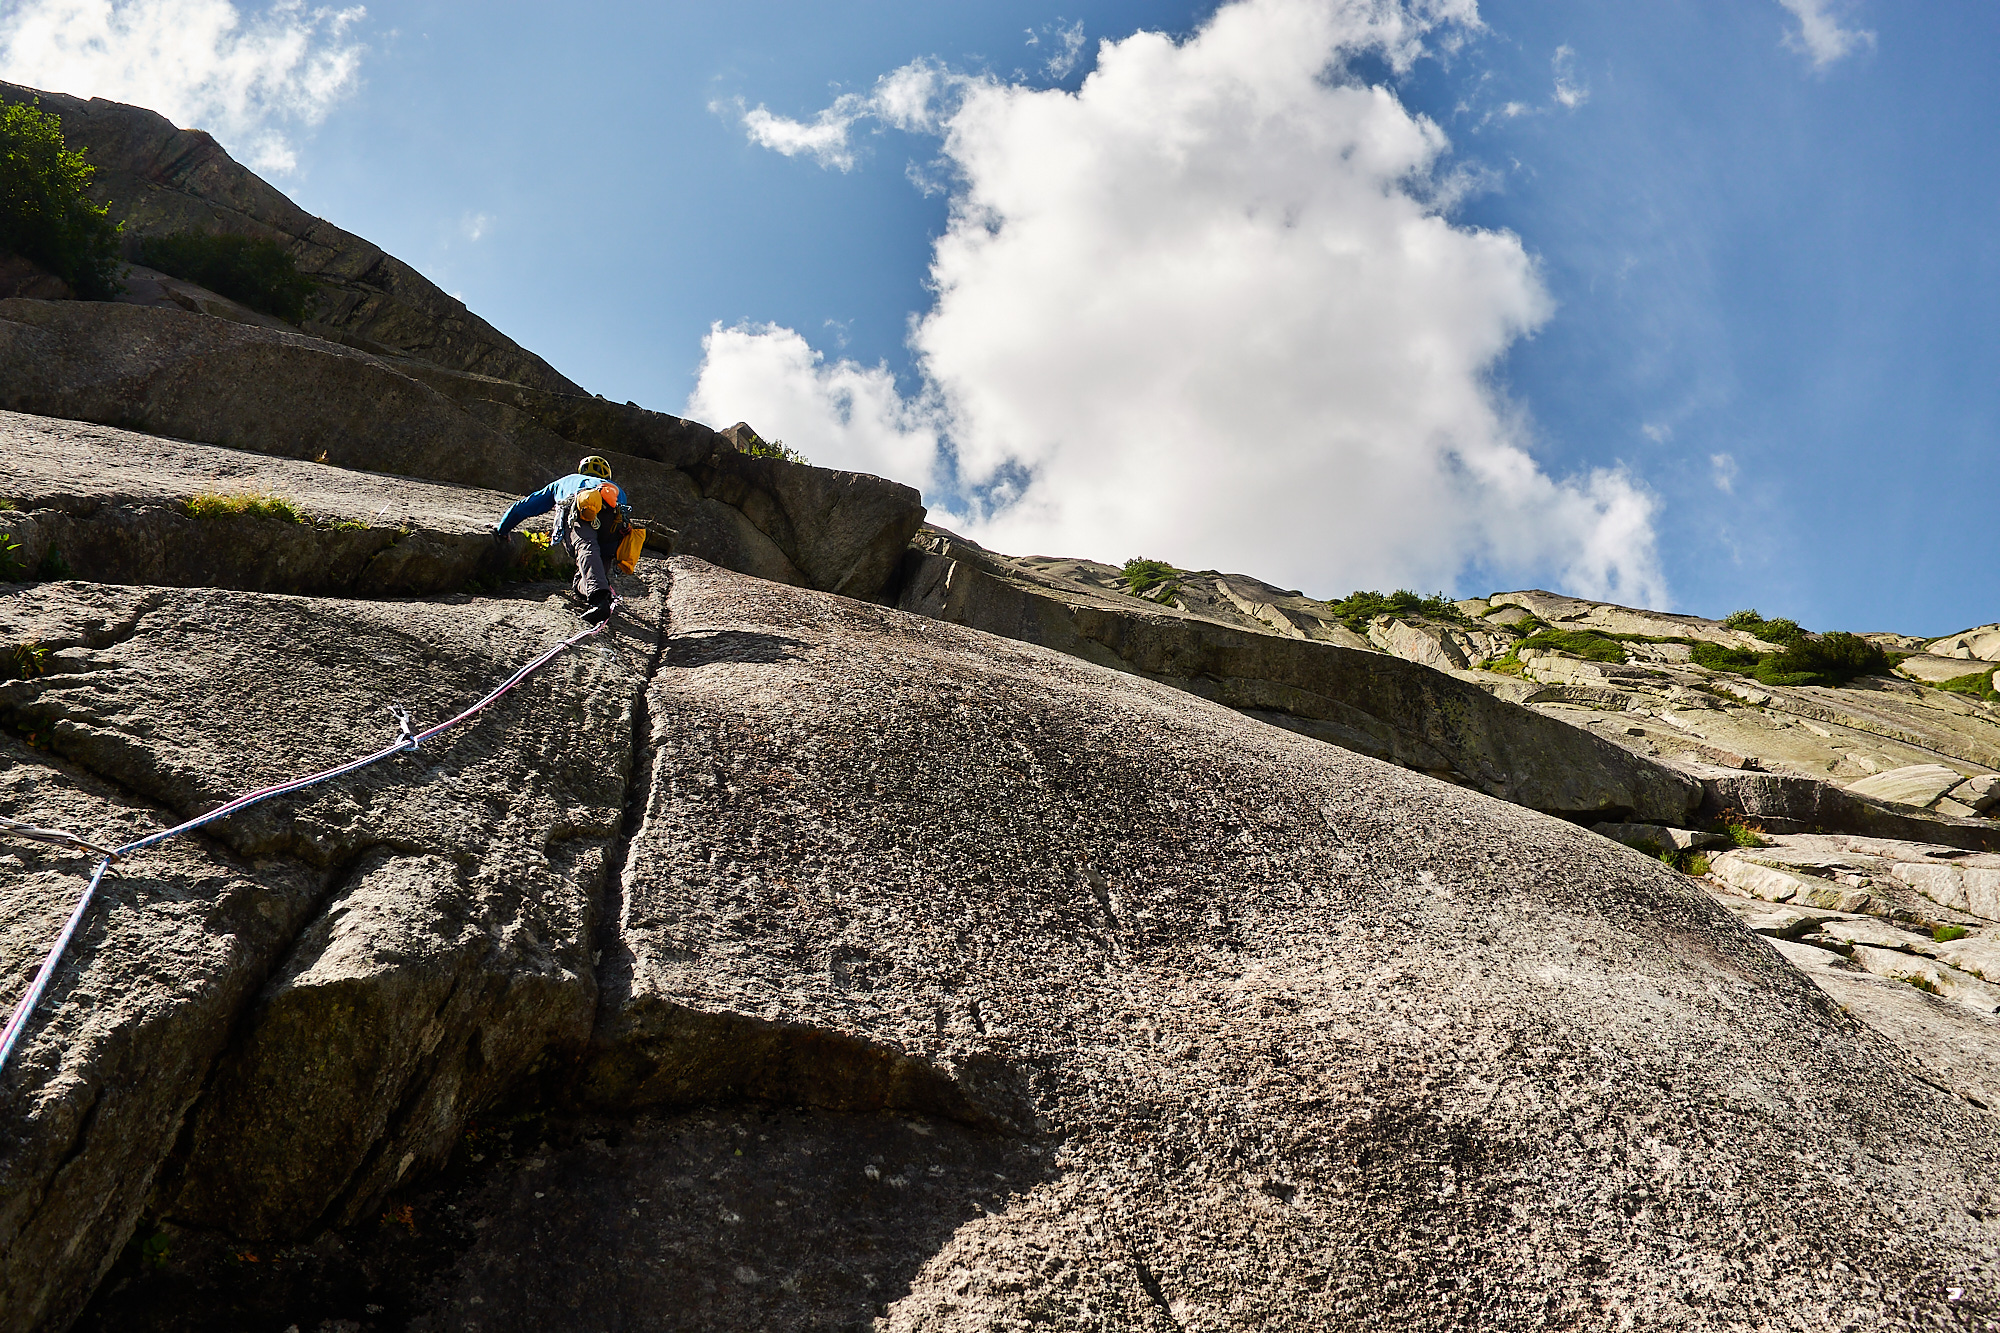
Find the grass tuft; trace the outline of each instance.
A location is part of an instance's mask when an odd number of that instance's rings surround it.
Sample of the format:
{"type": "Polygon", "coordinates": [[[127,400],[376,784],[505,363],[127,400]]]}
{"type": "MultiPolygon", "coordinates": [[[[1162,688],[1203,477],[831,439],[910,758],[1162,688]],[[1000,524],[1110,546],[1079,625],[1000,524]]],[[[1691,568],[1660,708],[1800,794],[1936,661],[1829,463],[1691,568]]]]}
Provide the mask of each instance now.
{"type": "Polygon", "coordinates": [[[1934,688],[1966,695],[1990,703],[2000,702],[2000,692],[1994,688],[1994,674],[2000,667],[1989,662],[1984,669],[1940,682],[1932,682],[1934,688]]]}
{"type": "Polygon", "coordinates": [[[1944,943],[1963,938],[1969,933],[1966,927],[1955,925],[1941,925],[1933,928],[1932,935],[1933,941],[1937,943],[1944,943]]]}
{"type": "Polygon", "coordinates": [[[309,524],[312,518],[293,501],[276,495],[260,493],[237,493],[231,494],[204,492],[191,497],[185,503],[190,515],[201,520],[242,516],[264,517],[295,524],[309,524]]]}

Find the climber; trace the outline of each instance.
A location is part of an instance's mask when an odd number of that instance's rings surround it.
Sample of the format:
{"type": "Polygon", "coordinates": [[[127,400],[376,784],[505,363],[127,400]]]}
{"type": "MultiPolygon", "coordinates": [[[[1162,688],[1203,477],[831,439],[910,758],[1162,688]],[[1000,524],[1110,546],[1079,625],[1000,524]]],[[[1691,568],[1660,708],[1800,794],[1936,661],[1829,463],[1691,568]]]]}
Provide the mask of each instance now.
{"type": "Polygon", "coordinates": [[[619,488],[611,483],[611,467],[604,457],[592,455],[579,460],[576,471],[515,502],[492,531],[496,544],[504,545],[512,528],[524,519],[556,510],[555,537],[567,546],[575,560],[574,591],[588,605],[582,616],[586,624],[599,625],[611,615],[612,589],[608,570],[613,564],[630,574],[634,569],[646,532],[632,527],[629,506],[619,488]]]}

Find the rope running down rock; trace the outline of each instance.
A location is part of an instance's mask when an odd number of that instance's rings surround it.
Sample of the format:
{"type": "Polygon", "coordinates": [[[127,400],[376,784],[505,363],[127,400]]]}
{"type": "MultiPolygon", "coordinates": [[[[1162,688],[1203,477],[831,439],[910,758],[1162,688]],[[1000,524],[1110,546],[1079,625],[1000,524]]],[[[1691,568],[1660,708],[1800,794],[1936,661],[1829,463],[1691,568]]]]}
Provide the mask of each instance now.
{"type": "Polygon", "coordinates": [[[422,743],[482,712],[520,683],[556,657],[611,625],[615,617],[608,616],[604,621],[553,646],[515,672],[497,688],[454,717],[427,730],[413,734],[408,714],[392,705],[400,729],[396,742],[380,751],[314,775],[284,782],[240,796],[198,817],[111,850],[59,831],[35,828],[12,820],[0,819],[0,832],[89,851],[102,857],[25,996],[21,999],[0,1035],[0,1075],[4,1075],[10,1057],[90,905],[106,871],[117,860],[181,834],[189,833],[260,802],[330,781],[396,755],[418,750],[422,743]]]}

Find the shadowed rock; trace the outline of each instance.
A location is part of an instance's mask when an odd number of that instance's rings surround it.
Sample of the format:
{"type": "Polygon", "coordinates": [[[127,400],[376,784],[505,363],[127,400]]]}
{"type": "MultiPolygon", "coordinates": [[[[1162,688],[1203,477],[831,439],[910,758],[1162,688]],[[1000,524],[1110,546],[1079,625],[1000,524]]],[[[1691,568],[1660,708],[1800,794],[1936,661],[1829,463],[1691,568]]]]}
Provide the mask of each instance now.
{"type": "MultiPolygon", "coordinates": [[[[211,1222],[247,1239],[293,1235],[357,1210],[398,1179],[443,1160],[469,1114],[588,1035],[596,990],[590,955],[605,854],[622,817],[633,698],[654,651],[642,589],[633,588],[617,635],[557,661],[473,726],[338,782],[252,810],[121,864],[0,1083],[0,1329],[64,1328],[131,1234],[143,1211],[211,1222]]],[[[375,605],[217,592],[49,584],[0,596],[0,645],[39,644],[42,673],[0,682],[0,810],[118,844],[253,788],[377,750],[394,738],[393,702],[427,725],[450,716],[576,622],[540,601],[375,605]]],[[[0,1003],[12,1008],[91,868],[83,857],[9,843],[0,862],[0,1003]]]]}

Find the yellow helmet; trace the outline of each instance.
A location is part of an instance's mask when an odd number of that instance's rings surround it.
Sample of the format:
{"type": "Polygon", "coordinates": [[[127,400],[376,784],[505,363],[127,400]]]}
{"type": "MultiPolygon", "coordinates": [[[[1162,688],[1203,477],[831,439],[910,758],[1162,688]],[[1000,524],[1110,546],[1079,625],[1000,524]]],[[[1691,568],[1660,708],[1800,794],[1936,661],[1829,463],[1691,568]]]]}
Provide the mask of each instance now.
{"type": "Polygon", "coordinates": [[[580,460],[576,468],[576,472],[608,480],[612,477],[611,466],[605,458],[595,455],[589,455],[580,460]]]}

